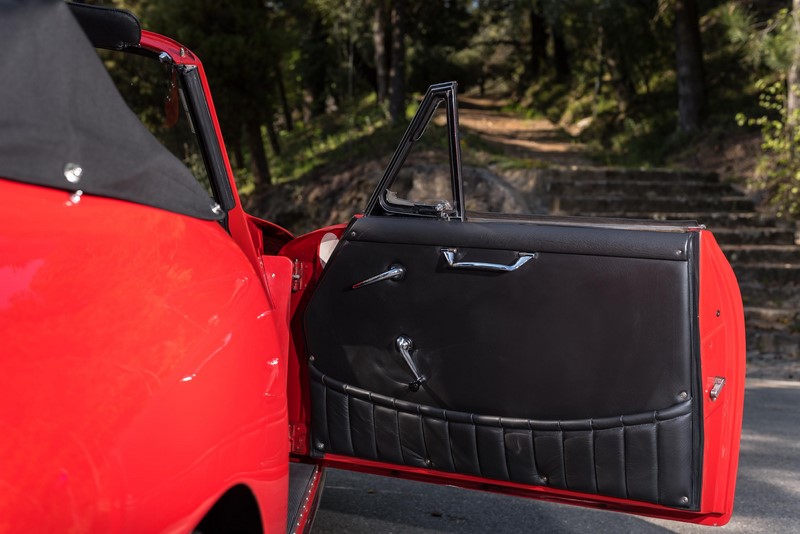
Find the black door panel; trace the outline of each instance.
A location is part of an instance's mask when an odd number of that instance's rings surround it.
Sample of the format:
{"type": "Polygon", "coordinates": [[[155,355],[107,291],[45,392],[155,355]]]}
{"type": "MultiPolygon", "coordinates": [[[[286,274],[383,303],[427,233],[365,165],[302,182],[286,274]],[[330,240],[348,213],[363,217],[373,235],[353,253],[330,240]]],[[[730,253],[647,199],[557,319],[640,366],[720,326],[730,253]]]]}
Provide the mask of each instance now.
{"type": "Polygon", "coordinates": [[[698,505],[699,457],[691,449],[699,440],[697,385],[695,233],[528,224],[509,222],[462,222],[394,217],[367,217],[354,222],[327,268],[307,308],[306,321],[312,383],[313,440],[325,451],[393,463],[635,499],[690,509],[698,505]],[[515,271],[501,273],[451,268],[441,249],[456,249],[457,260],[510,265],[524,252],[537,256],[515,271]],[[425,380],[417,391],[409,385],[415,377],[395,344],[400,335],[413,339],[412,361],[425,380]],[[351,289],[354,284],[387,270],[391,265],[403,265],[405,277],[351,289]]]}
{"type": "MultiPolygon", "coordinates": [[[[517,237],[510,251],[468,248],[464,245],[505,245],[511,241],[505,224],[442,223],[427,221],[426,227],[437,227],[437,232],[419,233],[417,239],[438,245],[381,243],[372,234],[373,221],[380,220],[380,226],[415,226],[410,219],[364,218],[350,229],[357,237],[342,244],[307,309],[309,348],[319,371],[335,379],[395,398],[463,412],[526,418],[571,419],[614,416],[666,408],[691,395],[692,303],[690,296],[693,263],[676,259],[676,251],[690,249],[688,233],[630,232],[652,248],[638,253],[667,259],[647,259],[601,255],[587,228],[578,244],[557,237],[558,228],[519,225],[528,233],[517,237]],[[514,272],[500,273],[449,269],[440,249],[454,247],[464,259],[511,264],[517,251],[538,253],[536,258],[514,272]],[[418,392],[407,388],[413,377],[394,343],[401,334],[415,341],[414,361],[428,381],[418,392]],[[395,263],[406,267],[405,277],[351,290],[353,284],[383,271],[395,263]],[[475,240],[470,232],[477,226],[484,234],[503,234],[505,240],[475,240]],[[656,250],[651,244],[659,239],[666,241],[666,250],[656,250]],[[552,251],[567,249],[572,255],[552,251]]],[[[622,243],[607,236],[616,232],[604,230],[607,250],[624,250],[622,243]]],[[[398,228],[389,238],[401,243],[417,238],[409,232],[401,241],[398,228]]],[[[576,228],[566,228],[565,234],[573,234],[576,228]]]]}

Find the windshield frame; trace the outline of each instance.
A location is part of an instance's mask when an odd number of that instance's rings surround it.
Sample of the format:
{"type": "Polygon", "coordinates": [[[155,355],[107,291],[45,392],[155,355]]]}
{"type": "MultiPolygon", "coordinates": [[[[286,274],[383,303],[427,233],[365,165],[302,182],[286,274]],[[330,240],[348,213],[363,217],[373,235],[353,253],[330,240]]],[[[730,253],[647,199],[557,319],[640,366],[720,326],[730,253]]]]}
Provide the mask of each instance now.
{"type": "Polygon", "coordinates": [[[222,223],[225,228],[229,227],[229,213],[238,206],[235,182],[229,169],[229,163],[221,141],[221,134],[209,96],[210,95],[200,61],[190,50],[169,38],[143,29],[139,46],[121,48],[120,52],[148,57],[155,61],[170,65],[176,71],[186,104],[186,110],[194,127],[194,132],[215,201],[219,204],[224,216],[222,223]]]}

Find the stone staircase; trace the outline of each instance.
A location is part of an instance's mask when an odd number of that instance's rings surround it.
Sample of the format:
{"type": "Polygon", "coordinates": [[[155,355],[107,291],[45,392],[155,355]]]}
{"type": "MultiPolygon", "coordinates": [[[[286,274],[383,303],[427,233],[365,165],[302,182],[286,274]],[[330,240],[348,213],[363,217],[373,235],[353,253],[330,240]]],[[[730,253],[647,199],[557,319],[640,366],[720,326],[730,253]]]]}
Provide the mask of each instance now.
{"type": "Polygon", "coordinates": [[[536,188],[528,193],[538,195],[537,203],[553,214],[668,220],[695,220],[712,231],[732,264],[741,288],[745,307],[748,353],[751,374],[764,366],[781,360],[784,378],[798,378],[800,369],[800,246],[796,243],[797,229],[767,214],[758,212],[752,200],[726,183],[722,182],[717,174],[660,170],[633,170],[590,168],[542,170],[536,188]]]}

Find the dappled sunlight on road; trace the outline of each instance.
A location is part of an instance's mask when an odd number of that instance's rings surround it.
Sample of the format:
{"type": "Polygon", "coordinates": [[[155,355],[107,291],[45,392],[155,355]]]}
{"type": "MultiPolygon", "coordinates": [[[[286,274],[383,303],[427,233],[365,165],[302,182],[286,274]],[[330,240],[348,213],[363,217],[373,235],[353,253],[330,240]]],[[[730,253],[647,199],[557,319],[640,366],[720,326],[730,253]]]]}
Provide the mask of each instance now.
{"type": "Polygon", "coordinates": [[[475,98],[461,96],[459,100],[459,125],[462,130],[479,135],[483,140],[502,147],[507,154],[517,157],[537,159],[549,164],[564,165],[570,166],[575,165],[583,166],[592,164],[585,155],[585,147],[574,140],[557,125],[544,118],[526,119],[515,114],[501,111],[505,101],[486,98],[475,98]]]}
{"type": "Polygon", "coordinates": [[[319,515],[314,527],[314,533],[427,533],[448,532],[459,533],[512,532],[585,533],[616,534],[621,532],[702,534],[792,533],[800,532],[800,399],[800,383],[752,379],[747,382],[744,424],[735,510],[732,521],[720,530],[690,524],[671,522],[503,496],[487,493],[339,471],[330,472],[319,515]]]}

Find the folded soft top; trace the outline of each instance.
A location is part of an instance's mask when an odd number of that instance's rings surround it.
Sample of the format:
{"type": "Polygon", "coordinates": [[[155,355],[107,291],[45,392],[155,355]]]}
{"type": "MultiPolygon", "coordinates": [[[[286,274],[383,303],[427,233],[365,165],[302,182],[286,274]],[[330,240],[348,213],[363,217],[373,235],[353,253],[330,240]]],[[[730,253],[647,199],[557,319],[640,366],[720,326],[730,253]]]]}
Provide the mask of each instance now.
{"type": "Polygon", "coordinates": [[[71,191],[81,190],[85,193],[126,200],[204,219],[219,219],[215,204],[187,168],[152,136],[123,100],[98,56],[67,5],[61,0],[0,0],[0,99],[0,177],[71,191]]]}

